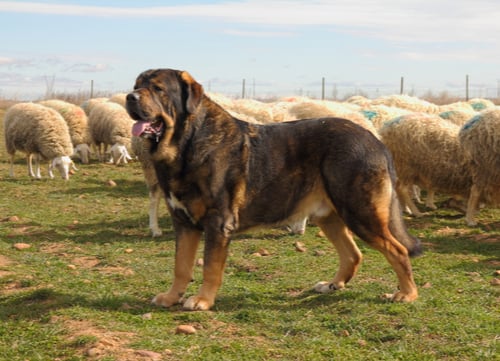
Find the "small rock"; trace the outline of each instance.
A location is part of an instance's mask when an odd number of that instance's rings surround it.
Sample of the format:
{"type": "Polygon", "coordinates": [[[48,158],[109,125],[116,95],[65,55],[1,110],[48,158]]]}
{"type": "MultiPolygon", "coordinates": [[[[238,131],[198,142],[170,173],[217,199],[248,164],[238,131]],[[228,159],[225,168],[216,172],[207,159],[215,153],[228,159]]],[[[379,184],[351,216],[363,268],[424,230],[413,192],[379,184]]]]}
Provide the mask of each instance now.
{"type": "Polygon", "coordinates": [[[500,276],[500,270],[496,270],[494,273],[495,276],[500,276]]]}
{"type": "Polygon", "coordinates": [[[500,279],[498,278],[494,278],[490,281],[490,285],[495,286],[500,286],[500,279]]]}
{"type": "Polygon", "coordinates": [[[351,335],[350,334],[349,331],[344,329],[344,330],[341,331],[341,336],[347,337],[351,335]]]}
{"type": "Polygon", "coordinates": [[[258,252],[254,252],[256,253],[252,253],[251,256],[254,257],[262,257],[262,255],[258,252]]]}
{"type": "Polygon", "coordinates": [[[262,256],[269,256],[270,254],[270,252],[266,249],[262,248],[260,249],[259,249],[257,253],[258,253],[262,256]]]}
{"type": "Polygon", "coordinates": [[[326,255],[326,252],[322,250],[315,250],[314,255],[317,256],[322,256],[326,255]]]}
{"type": "Polygon", "coordinates": [[[9,222],[18,222],[20,220],[18,216],[10,216],[8,219],[9,222]]]}
{"type": "Polygon", "coordinates": [[[117,185],[115,181],[114,183],[114,181],[110,179],[111,180],[109,180],[105,183],[109,186],[114,187],[117,185]]]}
{"type": "Polygon", "coordinates": [[[129,248],[127,248],[127,250],[126,248],[124,252],[128,254],[132,253],[133,251],[133,249],[129,248]]]}
{"type": "Polygon", "coordinates": [[[173,351],[169,349],[165,349],[163,352],[164,354],[168,356],[173,355],[173,351]]]}
{"type": "Polygon", "coordinates": [[[24,243],[16,243],[12,246],[16,249],[19,250],[29,249],[31,246],[30,244],[24,243]]]}
{"type": "Polygon", "coordinates": [[[196,332],[196,330],[193,326],[189,325],[178,325],[175,331],[176,334],[188,334],[188,335],[197,333],[196,332]]]}
{"type": "Polygon", "coordinates": [[[323,231],[320,230],[317,234],[316,236],[318,237],[322,237],[322,238],[326,237],[323,231]]]}
{"type": "Polygon", "coordinates": [[[69,264],[68,263],[67,268],[71,270],[76,270],[77,268],[77,266],[73,264],[69,264]]]}
{"type": "Polygon", "coordinates": [[[141,316],[143,318],[141,319],[147,320],[151,320],[152,318],[152,313],[146,313],[141,316]]]}
{"type": "Polygon", "coordinates": [[[196,262],[196,266],[199,266],[200,267],[204,265],[204,261],[203,258],[198,258],[196,262]]]}
{"type": "Polygon", "coordinates": [[[307,249],[303,243],[301,242],[296,242],[295,245],[295,249],[299,252],[306,252],[307,250],[307,249]]]}
{"type": "Polygon", "coordinates": [[[100,354],[100,350],[99,349],[95,347],[92,347],[86,350],[86,355],[92,357],[98,356],[100,354]]]}
{"type": "Polygon", "coordinates": [[[429,282],[424,283],[421,287],[427,289],[432,287],[432,284],[429,282]]]}

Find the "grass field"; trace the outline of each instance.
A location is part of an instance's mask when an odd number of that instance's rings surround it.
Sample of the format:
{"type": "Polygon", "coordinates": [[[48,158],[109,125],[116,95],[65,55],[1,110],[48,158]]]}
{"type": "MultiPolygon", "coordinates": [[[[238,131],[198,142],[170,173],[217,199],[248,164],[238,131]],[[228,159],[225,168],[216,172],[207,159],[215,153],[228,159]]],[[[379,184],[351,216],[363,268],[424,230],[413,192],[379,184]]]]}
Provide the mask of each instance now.
{"type": "MultiPolygon", "coordinates": [[[[304,236],[291,235],[279,229],[241,235],[233,241],[223,284],[213,310],[206,312],[184,312],[178,306],[168,310],[152,306],[150,301],[154,295],[168,288],[172,279],[174,248],[172,226],[163,204],[160,223],[165,235],[157,239],[150,238],[147,215],[148,198],[138,163],[118,167],[106,164],[79,165],[79,169],[67,183],[60,178],[36,180],[28,178],[24,156],[19,153],[15,166],[16,178],[10,179],[2,134],[0,130],[0,361],[47,360],[441,360],[499,360],[500,322],[500,286],[493,285],[500,269],[500,210],[487,209],[480,211],[478,227],[466,227],[462,214],[448,209],[433,211],[419,219],[405,217],[411,233],[421,238],[425,246],[424,255],[411,261],[421,297],[413,304],[393,304],[381,296],[396,289],[396,276],[382,255],[359,242],[365,260],[358,274],[343,291],[327,295],[314,294],[310,289],[317,281],[331,279],[338,265],[337,256],[327,240],[319,236],[317,227],[309,226],[304,236]],[[189,335],[174,333],[178,325],[193,325],[197,333],[189,335]],[[305,243],[306,252],[298,252],[293,244],[298,241],[305,243]],[[259,257],[254,254],[262,248],[270,255],[259,257]],[[19,243],[29,245],[25,250],[14,248],[19,243]]],[[[201,281],[201,267],[197,267],[189,295],[195,292],[201,281]]]]}

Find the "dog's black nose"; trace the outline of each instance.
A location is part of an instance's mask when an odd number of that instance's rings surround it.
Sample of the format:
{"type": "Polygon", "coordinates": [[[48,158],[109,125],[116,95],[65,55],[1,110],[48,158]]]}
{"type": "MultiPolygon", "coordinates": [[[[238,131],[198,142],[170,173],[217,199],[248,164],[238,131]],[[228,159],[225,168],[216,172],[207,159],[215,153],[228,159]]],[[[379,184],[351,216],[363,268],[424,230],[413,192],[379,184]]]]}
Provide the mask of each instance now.
{"type": "Polygon", "coordinates": [[[139,96],[136,92],[133,92],[129,93],[126,97],[127,102],[137,102],[139,100],[139,96]]]}

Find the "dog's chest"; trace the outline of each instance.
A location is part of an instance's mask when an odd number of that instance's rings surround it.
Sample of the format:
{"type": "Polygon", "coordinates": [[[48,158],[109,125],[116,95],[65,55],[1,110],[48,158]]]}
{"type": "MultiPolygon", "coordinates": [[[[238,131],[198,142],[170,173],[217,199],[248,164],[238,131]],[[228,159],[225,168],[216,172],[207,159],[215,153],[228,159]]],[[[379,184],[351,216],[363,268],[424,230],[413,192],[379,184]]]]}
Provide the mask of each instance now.
{"type": "Polygon", "coordinates": [[[180,211],[184,213],[190,221],[194,224],[196,223],[185,204],[177,198],[173,192],[170,192],[167,198],[167,202],[174,212],[176,211],[180,211]]]}

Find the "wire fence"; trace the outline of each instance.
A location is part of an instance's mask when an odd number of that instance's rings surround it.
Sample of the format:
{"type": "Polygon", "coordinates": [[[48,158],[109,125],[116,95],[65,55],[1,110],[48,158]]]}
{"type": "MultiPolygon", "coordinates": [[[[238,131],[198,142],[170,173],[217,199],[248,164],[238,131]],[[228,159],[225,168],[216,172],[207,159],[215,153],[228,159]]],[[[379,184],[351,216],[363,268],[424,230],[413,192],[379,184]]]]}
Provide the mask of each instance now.
{"type": "Polygon", "coordinates": [[[299,86],[292,84],[273,84],[261,83],[253,78],[250,82],[243,78],[239,91],[234,84],[230,85],[214,84],[210,82],[204,85],[208,91],[224,94],[232,98],[273,99],[283,96],[301,96],[318,99],[344,100],[352,96],[360,95],[370,99],[396,94],[404,94],[425,99],[432,98],[432,99],[441,98],[445,99],[466,100],[474,98],[500,99],[500,79],[497,84],[478,85],[470,82],[466,75],[462,86],[431,86],[424,87],[406,84],[403,76],[400,81],[393,84],[377,85],[328,82],[324,77],[317,82],[299,86]]]}

